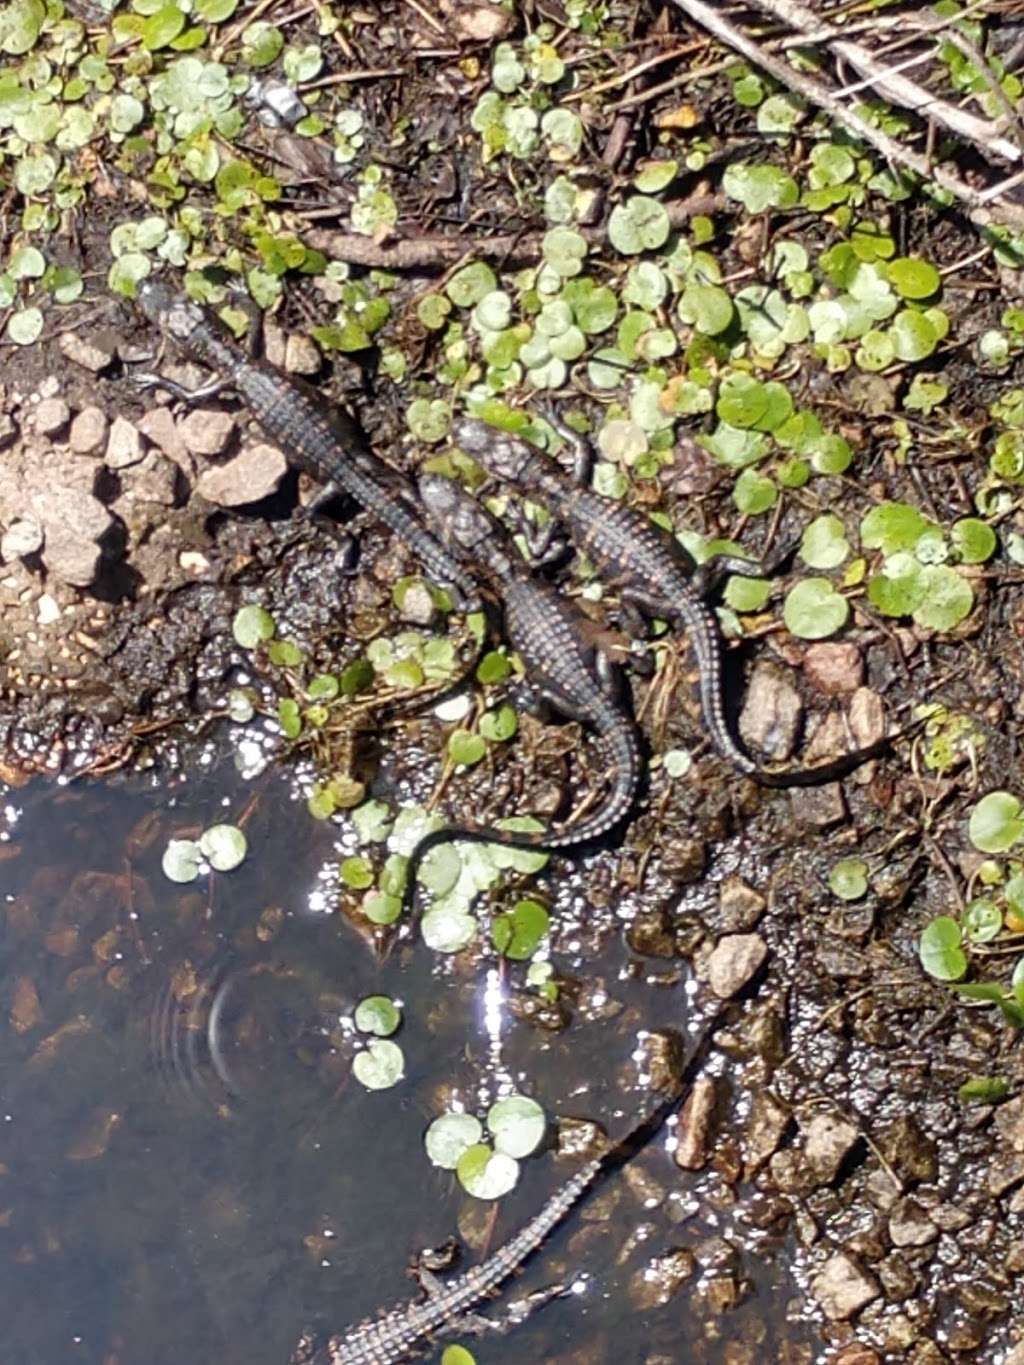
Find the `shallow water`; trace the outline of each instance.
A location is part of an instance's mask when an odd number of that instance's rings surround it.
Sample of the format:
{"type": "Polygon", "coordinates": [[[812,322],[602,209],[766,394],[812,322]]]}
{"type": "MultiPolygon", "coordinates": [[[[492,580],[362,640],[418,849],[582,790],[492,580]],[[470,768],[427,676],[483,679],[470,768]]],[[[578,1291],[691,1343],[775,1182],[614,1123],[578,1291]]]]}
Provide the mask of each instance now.
{"type": "MultiPolygon", "coordinates": [[[[560,971],[607,981],[614,1008],[578,1013],[569,1029],[552,1035],[515,1020],[501,1004],[509,987],[486,960],[444,959],[406,944],[381,963],[343,917],[314,911],[336,858],[337,828],[313,822],[280,769],[246,782],[221,760],[189,778],[32,786],[8,793],[0,865],[4,907],[0,1076],[0,1305],[5,1359],[24,1365],[180,1365],[181,1360],[283,1365],[305,1324],[337,1329],[414,1289],[404,1270],[417,1248],[439,1244],[461,1227],[494,1248],[535,1211],[572,1168],[547,1152],[525,1162],[519,1187],[496,1211],[465,1196],[423,1154],[422,1132],[454,1085],[467,1103],[491,1098],[510,1081],[541,1101],[548,1113],[600,1119],[614,1136],[644,1111],[629,1057],[643,1028],[686,1027],[689,999],[682,971],[655,985],[615,934],[596,962],[571,953],[558,959],[560,971]],[[355,1043],[346,1019],[359,998],[380,991],[403,1002],[406,1078],[394,1089],[370,1094],[349,1075],[355,1043]],[[241,869],[176,886],[159,869],[166,842],[222,820],[244,823],[251,850],[241,869]]],[[[799,1337],[785,1322],[787,1275],[765,1255],[744,1258],[744,1273],[756,1280],[742,1306],[722,1317],[692,1311],[695,1274],[665,1307],[637,1313],[629,1290],[650,1258],[728,1229],[729,1211],[718,1178],[680,1173],[660,1139],[561,1228],[504,1298],[585,1273],[586,1292],[553,1303],[510,1336],[468,1343],[479,1361],[769,1361],[799,1337]]]]}

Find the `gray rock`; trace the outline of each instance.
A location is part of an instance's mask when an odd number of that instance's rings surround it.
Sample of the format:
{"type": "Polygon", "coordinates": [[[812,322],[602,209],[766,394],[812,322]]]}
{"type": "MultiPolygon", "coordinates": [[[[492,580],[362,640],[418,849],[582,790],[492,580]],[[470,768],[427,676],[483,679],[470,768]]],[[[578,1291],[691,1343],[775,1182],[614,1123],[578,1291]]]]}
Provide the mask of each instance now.
{"type": "Polygon", "coordinates": [[[106,415],[98,406],[88,406],[76,415],[72,422],[69,437],[69,447],[75,454],[94,454],[104,448],[108,437],[109,425],[106,415]]]}
{"type": "Polygon", "coordinates": [[[818,1184],[827,1184],[833,1180],[847,1155],[860,1138],[859,1130],[849,1122],[830,1114],[819,1114],[801,1124],[804,1156],[818,1184]]]}
{"type": "Polygon", "coordinates": [[[749,1181],[773,1154],[781,1141],[791,1121],[791,1110],[767,1090],[755,1091],[742,1140],[744,1163],[744,1178],[749,1181]]]}
{"type": "Polygon", "coordinates": [[[144,458],[145,448],[142,436],[134,424],[122,416],[117,416],[111,426],[103,461],[113,470],[120,470],[138,463],[144,458]]]}
{"type": "Polygon", "coordinates": [[[40,434],[53,437],[63,431],[70,419],[70,408],[64,400],[58,397],[50,397],[42,400],[35,408],[33,422],[36,431],[40,434]]]}
{"type": "Polygon", "coordinates": [[[399,609],[399,619],[403,622],[423,627],[427,627],[433,624],[438,614],[432,595],[425,583],[417,580],[406,585],[399,609]]]}
{"type": "Polygon", "coordinates": [[[314,341],[304,334],[290,334],[287,338],[285,346],[284,367],[288,372],[308,376],[316,375],[320,371],[322,364],[321,355],[314,341]]]}
{"type": "Polygon", "coordinates": [[[677,1132],[677,1146],[674,1154],[676,1165],[684,1170],[701,1170],[708,1160],[712,1121],[716,1103],[716,1086],[713,1078],[701,1075],[694,1083],[681,1110],[677,1132]]]}
{"type": "Polygon", "coordinates": [[[756,933],[727,935],[720,939],[709,956],[706,964],[707,978],[713,992],[722,999],[733,997],[750,981],[764,963],[768,953],[767,943],[756,933]]]}
{"type": "Polygon", "coordinates": [[[276,490],[288,467],[286,459],[276,448],[264,443],[257,443],[246,447],[233,459],[222,465],[209,468],[203,472],[198,481],[197,490],[207,501],[222,506],[240,506],[260,500],[276,490]]]}
{"type": "Polygon", "coordinates": [[[188,413],[178,424],[178,432],[186,448],[194,455],[215,456],[222,454],[227,448],[236,430],[237,424],[234,415],[222,410],[197,408],[188,413]]]}
{"type": "Polygon", "coordinates": [[[180,433],[176,422],[169,408],[165,406],[157,406],[148,410],[137,424],[140,432],[174,462],[190,478],[195,474],[195,464],[180,433]]]}
{"type": "Polygon", "coordinates": [[[112,363],[114,355],[113,347],[94,339],[90,340],[75,332],[64,332],[59,336],[58,345],[63,355],[69,360],[94,373],[99,373],[112,363]]]}
{"type": "Polygon", "coordinates": [[[43,529],[37,521],[26,519],[21,519],[13,522],[6,530],[0,540],[0,557],[6,562],[37,552],[43,544],[43,529]]]}
{"type": "Polygon", "coordinates": [[[729,877],[722,882],[719,899],[720,924],[723,931],[731,933],[745,931],[753,928],[762,916],[767,906],[766,898],[747,884],[739,877],[729,877]]]}
{"type": "Polygon", "coordinates": [[[938,1237],[939,1230],[919,1201],[910,1196],[900,1199],[895,1203],[890,1213],[888,1228],[890,1238],[894,1246],[898,1248],[921,1246],[926,1245],[938,1237]]]}
{"type": "Polygon", "coordinates": [[[1016,1152],[1024,1152],[1024,1094],[1014,1098],[999,1106],[995,1114],[994,1125],[1005,1143],[1016,1152]]]}
{"type": "Polygon", "coordinates": [[[101,555],[98,542],[111,526],[112,519],[106,507],[93,496],[82,489],[69,486],[56,486],[35,494],[32,500],[32,512],[42,525],[45,537],[42,552],[42,559],[48,571],[69,585],[80,587],[88,586],[94,579],[101,555]]]}
{"type": "Polygon", "coordinates": [[[812,1292],[829,1321],[843,1321],[849,1319],[880,1295],[880,1288],[875,1278],[862,1269],[852,1257],[839,1252],[828,1259],[812,1283],[812,1292]]]}
{"type": "Polygon", "coordinates": [[[763,752],[773,759],[786,759],[792,754],[803,709],[801,699],[787,672],[775,665],[766,663],[758,665],[753,672],[739,720],[740,735],[753,752],[763,752]]]}
{"type": "Polygon", "coordinates": [[[155,503],[167,507],[173,506],[176,501],[179,471],[171,461],[158,451],[150,449],[140,463],[124,471],[121,478],[122,496],[118,501],[155,503]]]}

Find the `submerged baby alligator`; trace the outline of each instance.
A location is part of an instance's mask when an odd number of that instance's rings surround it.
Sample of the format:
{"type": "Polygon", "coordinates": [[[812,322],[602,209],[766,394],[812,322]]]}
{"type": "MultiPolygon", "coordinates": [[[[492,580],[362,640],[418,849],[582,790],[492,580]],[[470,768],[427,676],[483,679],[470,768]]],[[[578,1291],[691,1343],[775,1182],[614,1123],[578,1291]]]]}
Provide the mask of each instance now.
{"type": "MultiPolygon", "coordinates": [[[[596,1182],[630,1160],[658,1131],[706,1060],[722,1009],[717,1010],[703,1026],[667,1097],[640,1123],[603,1155],[592,1159],[558,1189],[536,1215],[524,1227],[480,1265],[472,1267],[445,1284],[423,1271],[419,1277],[429,1297],[395,1307],[376,1318],[366,1319],[318,1349],[314,1335],[305,1332],[288,1365],[396,1365],[412,1356],[426,1339],[461,1332],[502,1331],[505,1325],[471,1312],[474,1306],[493,1294],[502,1283],[512,1277],[596,1182]]],[[[516,1321],[521,1321],[532,1308],[566,1292],[565,1286],[556,1286],[529,1298],[516,1321]]]]}
{"type": "Polygon", "coordinates": [[[232,387],[247,405],[267,436],[277,444],[290,463],[313,476],[325,486],[315,505],[345,493],[397,534],[415,555],[432,581],[456,592],[461,610],[474,611],[481,607],[476,577],[425,528],[412,483],[373,453],[358,426],[306,384],[277,370],[263,359],[247,353],[218,318],[163,282],[148,280],[139,285],[137,299],[143,314],[182,351],[214,372],[216,381],[194,392],[154,375],[137,376],[141,383],[159,386],[189,400],[211,396],[222,388],[232,387]]]}
{"type": "MultiPolygon", "coordinates": [[[[738,747],[726,720],[722,682],[722,642],[716,617],[704,598],[724,573],[760,573],[757,562],[723,554],[699,569],[675,537],[629,505],[605,497],[569,477],[554,459],[519,437],[500,430],[474,417],[458,420],[453,434],[459,446],[492,474],[539,501],[566,530],[576,550],[586,555],[603,581],[618,588],[621,601],[649,618],[657,617],[688,630],[698,664],[702,709],[715,748],[740,772],[767,787],[811,786],[840,778],[890,746],[893,735],[815,767],[776,771],[763,768],[738,747]]],[[[558,425],[557,429],[573,443],[578,438],[558,425]]]]}
{"type": "Polygon", "coordinates": [[[429,848],[458,838],[528,848],[564,849],[594,841],[618,825],[632,806],[640,779],[641,759],[637,729],[616,698],[617,681],[609,654],[610,646],[594,622],[550,584],[534,575],[518,552],[508,530],[453,480],[429,474],[419,480],[419,493],[432,527],[450,550],[477,564],[502,610],[505,637],[521,657],[528,680],[555,710],[593,730],[607,755],[611,773],[610,791],[602,805],[579,821],[557,830],[527,833],[469,827],[448,827],[430,833],[418,843],[409,861],[406,886],[407,904],[414,896],[416,870],[429,848]]]}

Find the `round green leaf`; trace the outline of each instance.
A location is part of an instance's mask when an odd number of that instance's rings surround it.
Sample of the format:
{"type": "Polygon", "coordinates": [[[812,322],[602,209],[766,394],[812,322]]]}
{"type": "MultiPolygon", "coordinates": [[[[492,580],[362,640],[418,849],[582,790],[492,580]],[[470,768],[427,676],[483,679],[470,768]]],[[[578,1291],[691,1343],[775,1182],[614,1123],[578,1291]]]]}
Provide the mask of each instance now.
{"type": "Polygon", "coordinates": [[[547,1119],[542,1107],[535,1101],[523,1095],[513,1095],[497,1101],[489,1110],[486,1119],[487,1127],[493,1138],[495,1151],[516,1159],[522,1159],[534,1152],[542,1140],[547,1129],[547,1119]]]}
{"type": "Polygon", "coordinates": [[[505,742],[514,736],[518,727],[518,719],[514,708],[509,703],[505,703],[484,713],[479,722],[479,733],[487,740],[494,743],[505,742]]]}
{"type": "Polygon", "coordinates": [[[18,345],[31,345],[40,337],[43,327],[43,315],[40,309],[36,307],[29,307],[13,313],[7,323],[6,332],[8,339],[18,345]]]}
{"type": "Polygon", "coordinates": [[[956,920],[948,916],[940,916],[930,922],[923,931],[919,946],[919,956],[925,970],[936,979],[944,981],[957,981],[965,974],[967,967],[966,957],[961,947],[962,931],[956,920]]]}
{"type": "Polygon", "coordinates": [[[401,1022],[401,1011],[389,997],[381,995],[367,996],[357,1004],[353,1017],[356,1028],[365,1033],[369,1033],[382,1037],[388,1037],[397,1030],[401,1022]]]}
{"type": "Polygon", "coordinates": [[[244,861],[247,851],[247,841],[244,832],[237,827],[229,824],[217,824],[207,829],[200,837],[199,844],[201,852],[214,870],[223,872],[235,869],[244,861]]]}
{"type": "Polygon", "coordinates": [[[276,628],[273,617],[264,608],[254,605],[249,605],[239,609],[232,622],[232,634],[237,644],[242,648],[253,649],[273,636],[276,628]]]}
{"type": "Polygon", "coordinates": [[[997,537],[991,526],[977,518],[965,518],[953,523],[951,534],[954,549],[964,563],[975,564],[987,561],[995,552],[997,545],[997,537]]]}
{"type": "Polygon", "coordinates": [[[529,898],[518,901],[511,912],[496,916],[492,925],[492,937],[497,950],[511,960],[526,960],[530,958],[548,932],[550,920],[548,910],[540,903],[529,898]]]}
{"type": "Polygon", "coordinates": [[[895,357],[902,361],[919,361],[931,355],[935,350],[939,340],[939,335],[932,321],[922,313],[910,310],[901,310],[893,320],[890,331],[895,357]]]}
{"type": "Polygon", "coordinates": [[[182,884],[195,880],[198,874],[201,857],[200,847],[195,841],[171,839],[168,843],[163,856],[161,865],[164,875],[171,881],[182,884]]]}
{"type": "Polygon", "coordinates": [[[471,1196],[483,1200],[494,1200],[502,1197],[513,1189],[518,1181],[519,1165],[515,1159],[503,1153],[495,1153],[485,1144],[477,1144],[467,1150],[458,1161],[456,1171],[460,1183],[471,1196]]]}
{"type": "Polygon", "coordinates": [[[465,1113],[450,1112],[440,1116],[429,1125],[424,1137],[424,1144],[428,1157],[433,1165],[441,1169],[455,1170],[461,1157],[473,1146],[479,1144],[483,1135],[483,1126],[475,1116],[465,1113]]]}
{"type": "Polygon", "coordinates": [[[951,630],[969,615],[974,606],[974,594],[969,582],[953,568],[944,564],[928,564],[922,567],[921,579],[923,599],[913,612],[913,618],[916,623],[926,628],[940,631],[951,630]]]}
{"type": "Polygon", "coordinates": [[[976,943],[986,943],[997,937],[1002,927],[1002,914],[995,904],[987,898],[976,898],[967,905],[963,915],[963,926],[969,939],[976,943]]]}
{"type": "Polygon", "coordinates": [[[33,47],[40,33],[46,12],[42,0],[9,0],[0,7],[0,50],[14,56],[23,55],[33,47]]]}
{"type": "Polygon", "coordinates": [[[833,893],[842,899],[852,901],[862,898],[867,893],[867,865],[863,860],[852,858],[840,860],[832,868],[829,875],[829,886],[833,893]]]}
{"type": "Polygon", "coordinates": [[[359,855],[350,855],[342,860],[339,869],[339,874],[343,883],[354,890],[365,890],[374,884],[374,871],[372,863],[367,859],[359,855]]]}
{"type": "Polygon", "coordinates": [[[733,500],[738,510],[745,515],[760,515],[775,505],[778,497],[778,491],[772,479],[758,473],[752,467],[742,470],[737,478],[733,492],[733,500]]]}
{"type": "Polygon", "coordinates": [[[915,300],[924,299],[936,293],[941,286],[941,277],[937,269],[928,262],[919,258],[907,257],[899,257],[890,261],[887,268],[889,279],[902,297],[915,300]]]}
{"type": "Polygon", "coordinates": [[[456,272],[448,282],[445,288],[449,299],[459,307],[470,308],[477,304],[488,294],[497,289],[497,278],[490,266],[483,262],[472,262],[456,272]]]}
{"type": "Polygon", "coordinates": [[[836,568],[847,558],[850,548],[842,521],[836,515],[826,514],[815,519],[805,528],[801,539],[800,556],[808,566],[819,570],[836,568]]]}
{"type": "Polygon", "coordinates": [[[612,211],[608,224],[608,235],[611,245],[622,254],[633,254],[660,247],[668,240],[671,228],[668,212],[659,201],[644,195],[635,195],[612,211]]]}
{"type": "Polygon", "coordinates": [[[363,1050],[357,1053],[353,1060],[352,1071],[356,1079],[369,1090],[381,1090],[390,1088],[404,1077],[404,1054],[398,1045],[386,1039],[375,1039],[363,1050]]]}
{"type": "Polygon", "coordinates": [[[1010,792],[998,790],[985,795],[975,806],[970,817],[968,831],[971,842],[979,850],[986,853],[1004,853],[1024,836],[1021,802],[1010,792]]]}
{"type": "Polygon", "coordinates": [[[147,50],[152,51],[168,46],[184,29],[186,22],[186,15],[173,3],[163,6],[148,17],[143,24],[141,35],[143,45],[147,50]]]}
{"type": "Polygon", "coordinates": [[[486,752],[486,743],[482,736],[473,732],[462,729],[458,729],[451,734],[448,741],[447,749],[450,759],[457,764],[472,766],[481,760],[486,752]]]}
{"type": "Polygon", "coordinates": [[[783,618],[788,629],[799,638],[810,639],[823,639],[835,633],[844,625],[849,615],[849,605],[828,580],[823,578],[809,578],[799,582],[787,593],[783,609],[783,618]]]}
{"type": "Polygon", "coordinates": [[[421,932],[424,942],[434,951],[448,954],[461,951],[476,937],[478,926],[475,918],[458,907],[443,906],[426,913],[421,923],[421,932]]]}
{"type": "Polygon", "coordinates": [[[730,327],[734,314],[733,302],[727,291],[719,286],[690,284],[680,300],[679,311],[685,321],[692,322],[700,333],[711,336],[717,335],[730,327]]]}

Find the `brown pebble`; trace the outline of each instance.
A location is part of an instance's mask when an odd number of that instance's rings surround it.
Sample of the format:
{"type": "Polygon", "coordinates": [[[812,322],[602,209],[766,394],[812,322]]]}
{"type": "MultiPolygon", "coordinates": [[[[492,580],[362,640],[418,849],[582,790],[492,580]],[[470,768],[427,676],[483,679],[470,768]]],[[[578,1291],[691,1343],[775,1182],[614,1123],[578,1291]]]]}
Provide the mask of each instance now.
{"type": "Polygon", "coordinates": [[[862,657],[856,645],[846,642],[818,642],[808,648],[804,657],[803,666],[809,681],[819,690],[829,696],[838,696],[854,692],[863,682],[864,666],[862,657]]]}
{"type": "Polygon", "coordinates": [[[105,447],[110,426],[106,414],[97,406],[88,406],[76,415],[71,424],[69,442],[70,449],[77,454],[95,454],[105,447]]]}
{"type": "Polygon", "coordinates": [[[41,1022],[43,1014],[37,990],[31,978],[22,976],[15,984],[9,1018],[13,1028],[20,1034],[26,1033],[41,1022]]]}
{"type": "Polygon", "coordinates": [[[678,1144],[674,1153],[676,1165],[684,1170],[700,1170],[707,1164],[712,1121],[716,1102],[716,1086],[713,1078],[701,1075],[694,1083],[681,1110],[677,1134],[678,1144]]]}

